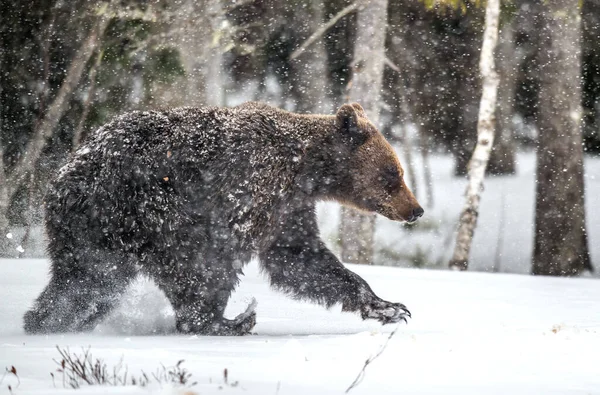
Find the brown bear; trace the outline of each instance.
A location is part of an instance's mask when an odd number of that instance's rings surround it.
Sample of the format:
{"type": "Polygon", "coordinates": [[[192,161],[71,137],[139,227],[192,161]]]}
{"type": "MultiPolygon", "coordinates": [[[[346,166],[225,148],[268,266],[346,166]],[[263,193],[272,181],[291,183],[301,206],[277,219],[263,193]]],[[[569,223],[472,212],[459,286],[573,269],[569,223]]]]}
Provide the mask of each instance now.
{"type": "Polygon", "coordinates": [[[359,104],[344,104],[335,115],[299,115],[258,103],[247,103],[235,108],[182,108],[163,111],[134,112],[120,116],[94,133],[77,151],[50,184],[45,199],[45,224],[49,241],[48,250],[51,261],[51,280],[24,318],[26,333],[42,333],[91,330],[116,304],[129,283],[141,272],[153,279],[172,304],[179,332],[214,335],[241,335],[249,332],[255,324],[255,303],[234,319],[223,318],[225,307],[245,264],[255,255],[272,286],[296,298],[331,306],[340,302],[343,310],[359,312],[363,319],[375,319],[385,324],[405,320],[410,314],[404,305],[380,300],[362,278],[344,267],[320,239],[315,213],[315,201],[330,199],[398,221],[414,221],[424,213],[403,179],[403,169],[391,146],[365,115],[359,104]]]}

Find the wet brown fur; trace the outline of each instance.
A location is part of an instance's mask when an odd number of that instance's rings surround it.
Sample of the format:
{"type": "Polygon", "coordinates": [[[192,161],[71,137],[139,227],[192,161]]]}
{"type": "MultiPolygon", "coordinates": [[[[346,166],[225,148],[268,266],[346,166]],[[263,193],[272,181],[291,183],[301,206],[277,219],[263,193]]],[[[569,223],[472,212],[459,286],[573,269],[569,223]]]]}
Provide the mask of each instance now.
{"type": "Polygon", "coordinates": [[[364,319],[376,319],[383,323],[397,322],[410,315],[404,305],[379,299],[364,280],[343,265],[320,239],[314,206],[318,200],[332,199],[366,211],[376,212],[395,220],[410,220],[412,210],[421,209],[403,180],[403,170],[389,143],[366,117],[359,104],[343,105],[335,115],[300,115],[257,103],[249,103],[233,108],[202,107],[130,113],[120,116],[91,135],[50,184],[45,199],[45,223],[48,236],[48,252],[52,263],[50,282],[24,317],[24,329],[31,334],[90,330],[117,305],[128,284],[140,273],[151,277],[168,298],[175,311],[178,332],[217,335],[241,335],[251,331],[256,321],[255,303],[233,320],[224,317],[225,308],[245,264],[256,255],[272,286],[296,298],[330,306],[339,303],[344,311],[359,312],[364,319]]]}
{"type": "Polygon", "coordinates": [[[358,132],[364,135],[364,139],[348,157],[345,165],[350,170],[351,178],[350,182],[342,184],[334,199],[345,205],[367,212],[376,212],[392,220],[403,221],[410,220],[413,210],[421,208],[415,197],[404,181],[404,171],[398,158],[390,144],[371,122],[367,118],[365,112],[359,104],[354,103],[350,105],[343,105],[338,112],[338,124],[341,123],[339,119],[356,116],[356,124],[358,132]],[[392,169],[396,169],[397,177],[393,174],[392,169]]]}

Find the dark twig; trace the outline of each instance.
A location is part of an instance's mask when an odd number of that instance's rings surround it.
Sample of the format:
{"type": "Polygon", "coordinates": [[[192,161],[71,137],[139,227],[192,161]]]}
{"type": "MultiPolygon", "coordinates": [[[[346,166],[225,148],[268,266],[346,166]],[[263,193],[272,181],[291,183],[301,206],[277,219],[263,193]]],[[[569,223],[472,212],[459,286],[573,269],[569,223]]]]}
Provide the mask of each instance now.
{"type": "Polygon", "coordinates": [[[369,357],[365,362],[361,370],[355,379],[350,386],[346,389],[345,393],[347,393],[354,388],[360,384],[363,380],[366,373],[366,368],[376,359],[384,352],[388,344],[399,328],[400,326],[400,322],[394,330],[390,333],[385,342],[374,356],[369,357]]]}
{"type": "Polygon", "coordinates": [[[390,59],[386,56],[384,60],[384,64],[390,68],[394,71],[400,74],[402,73],[402,70],[390,59]]]}

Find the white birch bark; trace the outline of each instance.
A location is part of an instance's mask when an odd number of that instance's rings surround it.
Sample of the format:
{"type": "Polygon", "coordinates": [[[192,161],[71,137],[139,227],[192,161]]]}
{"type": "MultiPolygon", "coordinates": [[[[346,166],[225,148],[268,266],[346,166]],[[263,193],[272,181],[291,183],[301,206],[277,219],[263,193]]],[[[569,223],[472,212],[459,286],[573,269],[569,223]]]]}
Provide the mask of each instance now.
{"type": "Polygon", "coordinates": [[[468,184],[466,192],[466,201],[460,216],[456,241],[454,252],[449,264],[451,269],[464,270],[468,269],[468,259],[479,211],[479,207],[486,167],[489,160],[494,138],[495,120],[495,111],[499,78],[495,70],[495,63],[494,54],[497,42],[500,7],[500,0],[488,0],[486,6],[485,27],[479,65],[482,82],[482,93],[479,110],[477,132],[477,143],[468,165],[468,184]]]}
{"type": "MultiPolygon", "coordinates": [[[[379,122],[382,80],[385,61],[385,43],[387,24],[387,0],[372,0],[364,3],[358,14],[357,27],[357,33],[353,66],[353,75],[347,100],[361,104],[372,123],[377,126],[379,122]]],[[[341,254],[342,261],[352,263],[373,264],[375,218],[374,214],[362,214],[353,209],[343,207],[340,226],[341,254]]]]}

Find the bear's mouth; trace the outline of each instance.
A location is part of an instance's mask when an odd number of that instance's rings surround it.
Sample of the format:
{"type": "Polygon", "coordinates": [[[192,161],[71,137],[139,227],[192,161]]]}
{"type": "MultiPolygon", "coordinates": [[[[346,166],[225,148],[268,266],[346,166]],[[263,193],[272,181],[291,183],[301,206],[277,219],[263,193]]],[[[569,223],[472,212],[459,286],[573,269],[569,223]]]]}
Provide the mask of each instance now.
{"type": "Polygon", "coordinates": [[[394,221],[405,222],[410,222],[405,218],[403,217],[391,206],[383,204],[378,204],[376,210],[375,210],[377,213],[382,215],[389,219],[394,221]]]}
{"type": "Polygon", "coordinates": [[[405,220],[406,222],[410,224],[414,224],[418,219],[419,218],[413,218],[405,220]]]}

